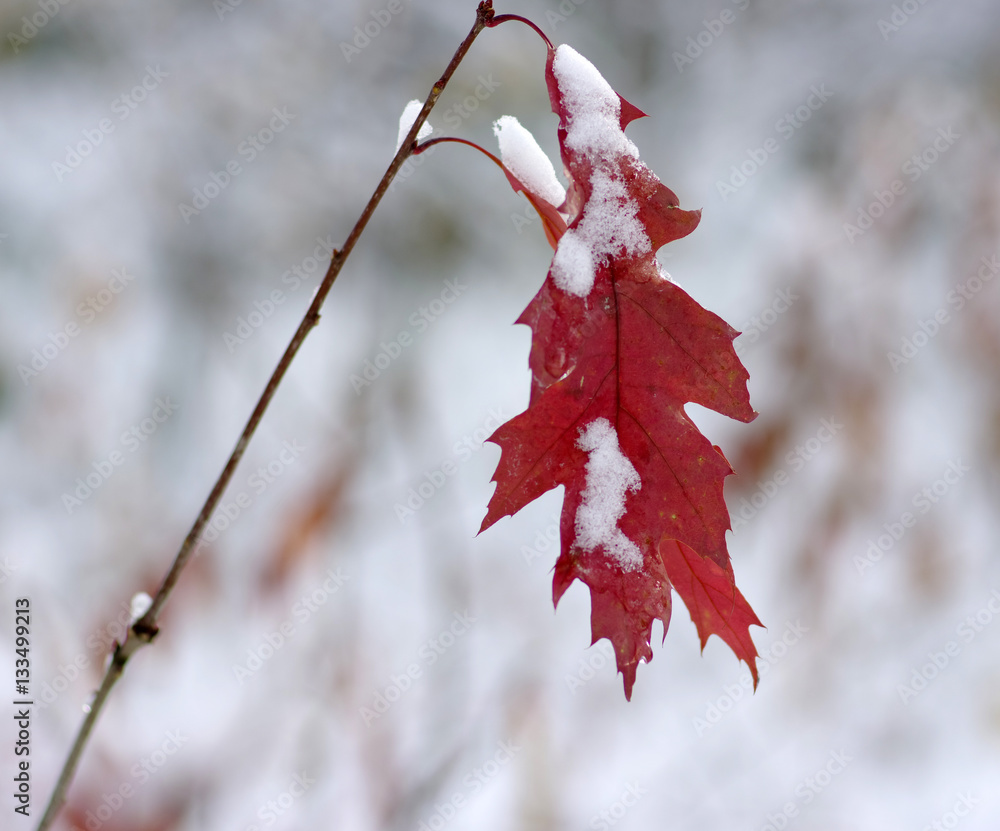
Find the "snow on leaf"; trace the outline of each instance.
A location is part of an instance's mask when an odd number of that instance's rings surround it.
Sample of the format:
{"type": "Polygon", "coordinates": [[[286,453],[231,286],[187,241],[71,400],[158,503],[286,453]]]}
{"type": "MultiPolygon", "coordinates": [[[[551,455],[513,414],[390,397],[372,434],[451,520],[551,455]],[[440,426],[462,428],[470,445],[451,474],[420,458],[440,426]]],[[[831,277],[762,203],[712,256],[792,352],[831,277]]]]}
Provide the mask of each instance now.
{"type": "Polygon", "coordinates": [[[746,423],[754,418],[746,386],[748,375],[731,346],[737,332],[667,279],[654,254],[663,245],[688,234],[699,224],[700,212],[679,209],[677,196],[646,167],[623,129],[643,113],[616,94],[590,62],[565,45],[549,50],[545,74],[553,110],[560,120],[558,133],[562,160],[569,184],[561,204],[534,152],[530,173],[504,161],[512,187],[524,191],[543,218],[547,236],[556,249],[546,281],[517,321],[532,327],[530,402],[527,410],[500,427],[489,440],[502,448],[493,493],[481,531],[555,487],[566,487],[560,525],[561,551],[555,566],[553,597],[556,604],[575,578],[590,587],[592,639],[610,638],[629,699],[639,662],[651,660],[650,636],[653,619],[669,625],[672,589],[678,592],[696,624],[703,647],[710,634],[718,634],[758,678],[749,626],[761,625],[735,584],[725,541],[730,524],[722,483],[732,471],[724,455],[703,436],[683,409],[692,402],[746,423]],[[562,229],[551,217],[566,218],[562,229]]]}
{"type": "Polygon", "coordinates": [[[514,191],[523,193],[540,216],[548,240],[555,250],[566,229],[566,221],[561,209],[566,197],[565,189],[556,177],[552,164],[531,133],[527,130],[512,116],[503,116],[494,123],[494,128],[501,150],[501,165],[514,191]]]}
{"type": "Polygon", "coordinates": [[[591,190],[579,222],[568,230],[556,251],[552,266],[552,276],[557,285],[563,290],[581,297],[586,296],[593,287],[596,267],[602,259],[621,254],[633,256],[651,253],[650,240],[638,218],[639,205],[630,195],[624,183],[599,167],[594,170],[590,183],[591,190]]]}
{"type": "MultiPolygon", "coordinates": [[[[397,142],[395,150],[398,152],[421,110],[423,105],[422,101],[415,99],[407,103],[400,117],[397,142]]],[[[433,133],[433,129],[431,125],[425,121],[418,131],[416,138],[419,141],[425,139],[433,133]]]]}
{"type": "Polygon", "coordinates": [[[606,418],[598,418],[580,432],[578,447],[590,454],[586,467],[586,483],[575,519],[576,542],[584,552],[591,552],[599,545],[615,559],[623,570],[630,571],[641,569],[642,557],[637,547],[616,525],[625,512],[626,491],[638,491],[642,483],[633,465],[621,452],[615,429],[606,418]]]}
{"type": "Polygon", "coordinates": [[[498,140],[504,167],[520,180],[527,189],[555,207],[561,206],[566,195],[565,187],[558,181],[553,165],[530,132],[522,126],[515,117],[506,115],[494,121],[494,132],[498,140]]]}

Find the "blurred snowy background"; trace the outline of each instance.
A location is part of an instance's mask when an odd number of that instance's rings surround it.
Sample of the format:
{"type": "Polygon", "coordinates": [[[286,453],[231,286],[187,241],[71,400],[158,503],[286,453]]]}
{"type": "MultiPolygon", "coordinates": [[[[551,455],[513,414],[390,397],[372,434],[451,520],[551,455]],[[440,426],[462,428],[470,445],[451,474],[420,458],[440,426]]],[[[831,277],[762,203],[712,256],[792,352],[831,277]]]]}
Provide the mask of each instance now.
{"type": "MultiPolygon", "coordinates": [[[[528,403],[528,329],[511,325],[543,280],[551,254],[538,223],[492,165],[464,147],[441,146],[404,171],[348,263],[225,497],[219,535],[181,578],[155,646],[136,656],[102,716],[59,829],[667,829],[709,831],[995,829],[1000,825],[1000,476],[1000,70],[997,3],[746,0],[691,3],[502,0],[496,10],[524,14],[592,60],[618,92],[652,115],[628,128],[648,165],[704,220],[695,233],[659,252],[674,280],[737,328],[758,419],[749,426],[691,412],[738,470],[726,488],[736,527],[729,542],[738,584],[768,629],[752,631],[768,664],[754,696],[746,669],[716,637],[703,652],[683,604],[626,704],[605,641],[589,648],[589,595],[578,582],[554,614],[549,596],[559,491],[477,538],[499,450],[481,439],[528,403]]],[[[38,818],[134,592],[155,590],[312,295],[331,247],[341,243],[391,157],[403,104],[426,93],[473,22],[474,0],[126,3],[4,0],[0,5],[0,453],[0,543],[3,664],[13,678],[13,601],[28,595],[33,609],[33,818],[38,818]]],[[[544,45],[525,27],[513,24],[482,34],[430,119],[438,130],[494,147],[492,120],[513,113],[556,159],[555,125],[543,83],[544,45]]],[[[0,776],[8,784],[14,768],[12,718],[3,717],[0,776]]],[[[3,796],[3,827],[29,828],[3,796]]]]}

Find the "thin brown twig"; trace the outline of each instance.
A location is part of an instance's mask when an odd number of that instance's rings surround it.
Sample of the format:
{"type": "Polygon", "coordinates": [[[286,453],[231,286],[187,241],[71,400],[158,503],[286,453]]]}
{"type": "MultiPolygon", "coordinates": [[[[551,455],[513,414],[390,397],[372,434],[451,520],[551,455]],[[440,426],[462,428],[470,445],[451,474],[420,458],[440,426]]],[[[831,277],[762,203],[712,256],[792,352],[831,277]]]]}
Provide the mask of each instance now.
{"type": "Polygon", "coordinates": [[[319,321],[321,308],[343,266],[389,186],[414,149],[417,134],[449,81],[476,38],[495,16],[491,0],[483,0],[478,6],[475,24],[458,48],[442,75],[433,86],[410,130],[340,250],[334,250],[329,268],[300,324],[272,374],[230,456],[179,550],[145,614],[131,625],[122,643],[116,643],[103,679],[69,752],[45,811],[37,827],[37,831],[47,831],[60,811],[91,733],[113,687],[121,676],[128,661],[139,648],[152,642],[158,632],[158,619],[183,570],[195,552],[198,539],[230,482],[247,447],[288,368],[308,334],[319,321]]]}

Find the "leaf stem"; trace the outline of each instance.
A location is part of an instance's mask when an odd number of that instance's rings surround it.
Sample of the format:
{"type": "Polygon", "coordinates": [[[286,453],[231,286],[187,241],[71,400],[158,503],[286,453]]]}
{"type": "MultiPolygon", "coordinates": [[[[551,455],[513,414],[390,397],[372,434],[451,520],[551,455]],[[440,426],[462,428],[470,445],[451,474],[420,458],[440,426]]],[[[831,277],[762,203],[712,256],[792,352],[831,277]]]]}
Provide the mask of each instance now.
{"type": "Polygon", "coordinates": [[[540,28],[530,20],[519,15],[513,14],[506,14],[493,17],[490,23],[487,24],[490,28],[498,26],[502,23],[510,21],[516,21],[524,23],[533,29],[546,43],[550,50],[554,48],[552,43],[540,28]]]}
{"type": "Polygon", "coordinates": [[[435,82],[410,130],[341,248],[334,250],[328,270],[300,324],[284,352],[251,414],[230,456],[168,570],[147,612],[131,625],[122,643],[116,643],[102,682],[75,739],[36,831],[48,831],[66,800],[66,795],[92,731],[113,687],[121,676],[128,661],[137,650],[154,640],[159,630],[158,623],[159,616],[177,583],[181,573],[196,551],[196,543],[218,504],[279,385],[308,334],[320,319],[320,310],[342,268],[392,181],[415,148],[416,136],[443,91],[476,38],[495,18],[491,0],[479,2],[474,25],[453,56],[441,77],[435,82]]]}
{"type": "Polygon", "coordinates": [[[559,240],[567,229],[566,218],[559,213],[559,206],[550,204],[543,198],[531,192],[503,163],[499,158],[476,143],[461,138],[444,136],[424,141],[413,150],[415,156],[437,144],[449,142],[470,146],[490,159],[503,170],[509,182],[515,190],[523,194],[538,214],[542,222],[546,237],[554,250],[557,246],[559,240]]]}
{"type": "Polygon", "coordinates": [[[488,157],[502,169],[506,170],[501,160],[492,153],[474,142],[456,137],[450,137],[446,136],[430,139],[419,144],[413,151],[413,155],[418,155],[434,145],[444,143],[457,143],[472,147],[488,157]]]}

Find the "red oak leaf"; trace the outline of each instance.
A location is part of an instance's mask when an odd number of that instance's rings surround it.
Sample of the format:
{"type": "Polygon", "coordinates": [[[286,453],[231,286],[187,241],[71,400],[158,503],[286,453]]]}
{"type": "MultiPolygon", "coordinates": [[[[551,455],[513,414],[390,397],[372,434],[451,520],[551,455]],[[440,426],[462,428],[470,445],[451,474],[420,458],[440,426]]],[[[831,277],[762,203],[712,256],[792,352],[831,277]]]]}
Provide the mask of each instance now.
{"type": "Polygon", "coordinates": [[[749,667],[757,684],[756,653],[748,627],[761,624],[735,585],[725,539],[730,524],[722,484],[732,470],[721,451],[704,437],[683,410],[689,401],[747,423],[754,418],[746,386],[748,375],[731,345],[737,332],[674,285],[661,270],[654,254],[662,245],[691,233],[701,212],[680,210],[677,197],[641,162],[634,144],[623,133],[628,123],[645,114],[618,96],[590,63],[566,45],[549,51],[545,72],[553,110],[558,115],[561,155],[569,186],[564,192],[544,154],[514,119],[497,121],[503,163],[515,190],[522,190],[539,211],[555,254],[544,285],[517,321],[532,327],[530,403],[526,411],[500,427],[490,439],[502,450],[483,530],[559,485],[566,487],[561,519],[561,552],[555,567],[553,594],[556,604],[575,578],[592,590],[592,640],[610,638],[629,699],[639,661],[652,659],[650,640],[653,619],[669,624],[672,587],[688,606],[703,646],[710,634],[718,634],[749,667]]]}

